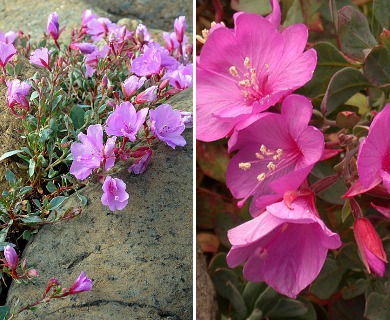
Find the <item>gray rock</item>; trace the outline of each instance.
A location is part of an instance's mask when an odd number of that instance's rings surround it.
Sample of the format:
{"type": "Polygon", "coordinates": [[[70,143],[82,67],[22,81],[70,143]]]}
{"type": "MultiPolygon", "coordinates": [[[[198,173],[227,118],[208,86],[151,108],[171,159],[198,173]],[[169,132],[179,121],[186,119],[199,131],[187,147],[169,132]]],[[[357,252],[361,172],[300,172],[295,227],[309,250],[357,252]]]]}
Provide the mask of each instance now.
{"type": "MultiPolygon", "coordinates": [[[[100,182],[92,183],[80,191],[88,200],[88,204],[79,217],[69,221],[43,227],[30,242],[23,253],[23,257],[41,273],[35,285],[12,284],[8,296],[7,305],[12,305],[19,298],[20,308],[38,299],[45,289],[47,280],[52,277],[58,277],[64,286],[69,287],[82,270],[93,279],[93,290],[69,297],[52,301],[33,312],[25,311],[15,319],[41,319],[45,320],[58,319],[192,319],[192,193],[192,131],[187,129],[184,135],[187,141],[186,147],[174,150],[162,143],[154,143],[152,160],[146,172],[138,176],[130,175],[125,166],[112,176],[120,177],[125,180],[130,197],[128,206],[124,210],[111,213],[100,201],[102,193],[100,182]]],[[[192,90],[188,89],[177,95],[172,105],[177,108],[190,110],[192,103],[192,90]]],[[[69,198],[61,209],[61,213],[68,208],[81,206],[78,198],[74,195],[69,198]]]]}
{"type": "Polygon", "coordinates": [[[208,273],[207,265],[199,244],[197,242],[196,263],[196,315],[198,320],[213,320],[217,319],[218,313],[218,308],[216,300],[216,294],[213,283],[208,273]]]}
{"type": "Polygon", "coordinates": [[[109,1],[103,0],[83,0],[89,5],[95,6],[115,15],[141,19],[146,25],[156,29],[169,30],[173,29],[173,22],[175,18],[182,15],[186,16],[187,22],[187,31],[192,32],[192,19],[193,1],[189,0],[162,0],[158,1],[154,0],[113,0],[109,1]]]}

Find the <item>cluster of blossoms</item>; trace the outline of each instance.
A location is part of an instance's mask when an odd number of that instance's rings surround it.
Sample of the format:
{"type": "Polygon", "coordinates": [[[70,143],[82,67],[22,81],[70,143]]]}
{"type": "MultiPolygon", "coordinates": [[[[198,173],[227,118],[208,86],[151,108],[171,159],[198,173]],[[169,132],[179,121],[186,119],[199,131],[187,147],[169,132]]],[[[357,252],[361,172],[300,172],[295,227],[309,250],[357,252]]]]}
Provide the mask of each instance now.
{"type": "MultiPolygon", "coordinates": [[[[328,229],[320,217],[315,206],[315,195],[330,185],[323,181],[309,186],[307,178],[316,163],[330,157],[325,148],[324,134],[318,129],[309,125],[313,112],[311,101],[303,96],[291,93],[311,80],[317,61],[315,49],[306,50],[309,29],[301,23],[284,28],[280,25],[281,13],[278,0],[270,0],[273,12],[266,17],[249,13],[239,12],[234,15],[234,29],[230,29],[221,24],[215,24],[209,31],[204,33],[206,40],[197,61],[197,139],[208,142],[228,137],[228,152],[235,152],[229,163],[226,175],[226,184],[241,208],[251,197],[250,210],[253,219],[228,231],[228,238],[232,246],[227,256],[227,264],[233,268],[246,261],[243,271],[245,279],[252,281],[263,281],[281,293],[294,298],[317,277],[324,263],[329,249],[338,249],[342,244],[339,236],[328,229]]],[[[361,143],[357,163],[360,178],[346,195],[352,197],[382,184],[390,194],[390,136],[384,127],[390,122],[390,104],[372,122],[368,137],[361,143]]],[[[354,229],[356,239],[363,261],[369,271],[382,277],[385,269],[386,257],[381,240],[368,219],[356,217],[354,229]]],[[[376,206],[378,211],[387,209],[376,206]]]]}

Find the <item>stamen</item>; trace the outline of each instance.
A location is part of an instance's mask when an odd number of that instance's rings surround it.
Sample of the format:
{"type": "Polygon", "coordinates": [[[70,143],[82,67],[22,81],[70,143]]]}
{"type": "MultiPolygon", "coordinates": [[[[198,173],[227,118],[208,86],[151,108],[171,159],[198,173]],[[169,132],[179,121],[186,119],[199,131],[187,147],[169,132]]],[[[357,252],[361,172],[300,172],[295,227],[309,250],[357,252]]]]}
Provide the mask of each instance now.
{"type": "Polygon", "coordinates": [[[248,68],[252,67],[251,66],[250,60],[249,57],[246,57],[244,61],[244,66],[248,68]]]}
{"type": "Polygon", "coordinates": [[[274,171],[276,169],[276,165],[272,162],[269,162],[267,166],[268,170],[270,171],[274,171]]]}
{"type": "Polygon", "coordinates": [[[265,146],[265,145],[262,144],[260,148],[260,152],[264,155],[265,155],[269,156],[274,154],[274,152],[271,152],[273,151],[267,149],[265,146]]]}
{"type": "Polygon", "coordinates": [[[251,168],[251,163],[247,162],[242,162],[240,163],[239,164],[239,168],[245,171],[251,168]]]}
{"type": "Polygon", "coordinates": [[[264,173],[262,173],[258,175],[257,178],[257,179],[259,182],[264,181],[264,180],[266,176],[266,174],[264,173]]]}
{"type": "Polygon", "coordinates": [[[232,76],[237,77],[239,76],[237,69],[235,66],[231,66],[229,69],[229,72],[232,76]]]}
{"type": "Polygon", "coordinates": [[[257,158],[261,160],[265,158],[264,157],[261,153],[256,152],[258,153],[255,153],[256,157],[257,158]]]}
{"type": "Polygon", "coordinates": [[[269,64],[265,64],[265,67],[268,71],[269,67],[269,64]]]}
{"type": "Polygon", "coordinates": [[[240,82],[239,80],[239,85],[246,87],[250,87],[251,85],[250,81],[248,80],[241,80],[240,82]]]}

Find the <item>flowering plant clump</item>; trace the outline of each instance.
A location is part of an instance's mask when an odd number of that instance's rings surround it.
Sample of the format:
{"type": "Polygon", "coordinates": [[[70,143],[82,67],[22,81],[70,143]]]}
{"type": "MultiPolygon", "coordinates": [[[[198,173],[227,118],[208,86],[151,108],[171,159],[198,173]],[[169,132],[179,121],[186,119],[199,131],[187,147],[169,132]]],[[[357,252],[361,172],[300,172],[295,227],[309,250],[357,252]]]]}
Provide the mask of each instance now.
{"type": "MultiPolygon", "coordinates": [[[[172,148],[187,145],[182,132],[192,124],[192,113],[181,110],[175,110],[167,103],[167,99],[192,85],[192,46],[185,34],[186,20],[183,16],[176,19],[173,33],[164,33],[165,45],[155,42],[145,26],[140,24],[135,31],[104,18],[99,18],[89,10],[84,10],[80,27],[71,31],[71,38],[66,41],[61,24],[61,17],[56,13],[51,13],[48,18],[46,37],[38,46],[31,42],[29,35],[14,32],[0,33],[0,65],[2,69],[0,84],[7,87],[6,101],[10,111],[19,122],[25,145],[16,150],[11,150],[0,156],[0,162],[7,158],[17,160],[26,174],[18,178],[16,173],[7,168],[5,179],[11,184],[9,190],[2,193],[0,201],[2,247],[4,251],[2,269],[3,275],[10,275],[14,281],[29,283],[38,275],[38,271],[28,267],[26,261],[20,262],[16,249],[22,250],[25,243],[37,231],[39,226],[73,218],[81,213],[81,208],[73,208],[60,215],[56,212],[67,197],[76,192],[82,205],[87,205],[87,199],[76,191],[92,180],[102,184],[102,204],[112,211],[123,210],[131,199],[131,192],[123,180],[116,176],[118,170],[113,167],[120,161],[128,168],[128,175],[144,173],[152,158],[154,141],[158,140],[172,148]],[[28,79],[24,77],[23,68],[34,68],[34,75],[28,79]]],[[[82,272],[70,289],[63,288],[55,277],[50,279],[45,293],[41,299],[23,308],[4,306],[2,312],[11,318],[23,311],[54,299],[92,290],[92,281],[82,272]]]]}
{"type": "Polygon", "coordinates": [[[224,319],[384,319],[388,317],[381,306],[390,303],[388,292],[390,243],[389,239],[390,217],[390,106],[388,64],[390,58],[388,8],[380,1],[356,2],[354,6],[335,1],[326,2],[261,0],[239,1],[218,0],[213,2],[199,1],[198,26],[197,96],[197,239],[209,262],[209,269],[218,297],[218,307],[224,319]],[[227,9],[230,5],[237,12],[232,16],[227,9]]]}

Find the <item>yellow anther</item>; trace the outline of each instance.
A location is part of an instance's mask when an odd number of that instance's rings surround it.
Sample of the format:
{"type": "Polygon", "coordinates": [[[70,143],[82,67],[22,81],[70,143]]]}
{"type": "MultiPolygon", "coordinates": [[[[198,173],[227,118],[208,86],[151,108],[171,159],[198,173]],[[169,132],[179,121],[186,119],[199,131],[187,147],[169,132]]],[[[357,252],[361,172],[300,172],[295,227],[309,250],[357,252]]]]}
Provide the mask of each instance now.
{"type": "Polygon", "coordinates": [[[267,166],[268,170],[273,171],[276,169],[276,165],[272,162],[269,162],[267,166]]]}
{"type": "Polygon", "coordinates": [[[265,68],[268,69],[269,69],[269,64],[265,64],[265,68]]]}
{"type": "Polygon", "coordinates": [[[239,164],[239,168],[245,171],[251,168],[251,163],[246,162],[242,162],[240,163],[239,164]]]}
{"type": "Polygon", "coordinates": [[[235,66],[231,66],[229,69],[229,72],[232,76],[237,77],[238,77],[238,72],[236,67],[235,66]]]}
{"type": "Polygon", "coordinates": [[[279,148],[279,150],[278,148],[276,152],[278,152],[276,153],[282,155],[283,154],[283,150],[279,148]]]}
{"type": "Polygon", "coordinates": [[[269,156],[274,154],[274,152],[273,152],[270,150],[269,150],[262,144],[260,148],[260,152],[264,155],[265,155],[269,156]]]}
{"type": "Polygon", "coordinates": [[[258,153],[255,153],[256,157],[257,158],[261,160],[265,158],[264,157],[261,153],[256,152],[258,153]]]}
{"type": "Polygon", "coordinates": [[[244,61],[244,66],[248,68],[252,67],[251,66],[250,60],[249,57],[246,57],[244,61]]]}
{"type": "Polygon", "coordinates": [[[266,176],[266,174],[264,173],[262,173],[258,175],[257,178],[257,179],[259,182],[264,181],[264,180],[266,176]]]}
{"type": "Polygon", "coordinates": [[[241,80],[240,82],[239,80],[239,85],[246,87],[250,87],[251,85],[250,81],[248,80],[241,80]]]}

